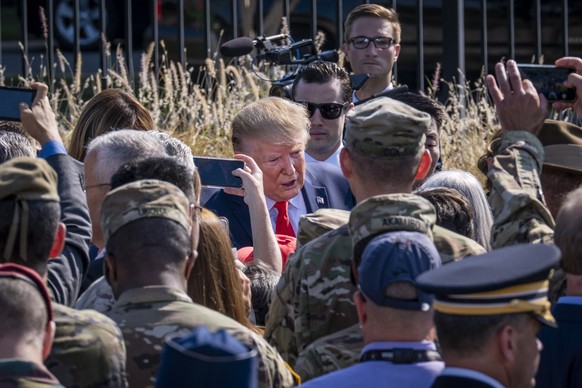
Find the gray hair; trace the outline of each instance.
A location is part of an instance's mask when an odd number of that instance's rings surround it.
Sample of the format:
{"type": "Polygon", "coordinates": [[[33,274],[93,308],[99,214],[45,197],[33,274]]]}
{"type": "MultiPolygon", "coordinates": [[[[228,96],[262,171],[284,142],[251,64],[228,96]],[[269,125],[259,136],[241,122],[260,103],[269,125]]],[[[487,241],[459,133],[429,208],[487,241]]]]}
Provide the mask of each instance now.
{"type": "Polygon", "coordinates": [[[468,172],[457,170],[449,170],[436,173],[429,177],[418,190],[430,188],[443,187],[454,189],[458,191],[468,199],[474,210],[474,214],[473,223],[475,235],[475,240],[488,251],[491,249],[490,237],[493,218],[485,193],[480,183],[475,176],[468,172]]]}
{"type": "Polygon", "coordinates": [[[172,137],[168,134],[160,131],[155,130],[148,133],[157,138],[162,142],[165,148],[166,154],[177,159],[180,163],[186,166],[190,171],[193,176],[196,168],[194,164],[192,150],[187,144],[180,140],[176,138],[172,137]]]}
{"type": "Polygon", "coordinates": [[[3,163],[14,158],[24,156],[35,158],[36,156],[36,151],[34,146],[30,139],[25,135],[20,132],[0,130],[0,163],[3,163]]]}
{"type": "Polygon", "coordinates": [[[152,136],[149,132],[139,131],[128,129],[123,129],[104,134],[94,139],[88,144],[87,155],[95,153],[99,156],[96,161],[94,174],[100,182],[109,182],[112,176],[120,167],[126,163],[138,161],[150,157],[166,155],[164,144],[156,136],[152,136]]]}

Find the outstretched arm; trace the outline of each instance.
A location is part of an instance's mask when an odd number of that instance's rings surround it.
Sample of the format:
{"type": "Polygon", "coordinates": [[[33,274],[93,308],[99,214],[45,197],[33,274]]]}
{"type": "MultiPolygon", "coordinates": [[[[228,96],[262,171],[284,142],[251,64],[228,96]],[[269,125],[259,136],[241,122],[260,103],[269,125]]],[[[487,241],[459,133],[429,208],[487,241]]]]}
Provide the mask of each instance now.
{"type": "Polygon", "coordinates": [[[495,66],[496,78],[488,74],[486,82],[494,102],[503,133],[500,147],[488,175],[493,185],[490,198],[494,219],[492,230],[492,244],[493,248],[528,242],[551,242],[553,238],[554,221],[545,204],[541,187],[540,176],[543,160],[543,146],[536,136],[541,129],[548,111],[546,98],[537,92],[529,80],[522,80],[514,60],[509,60],[506,66],[500,62],[495,66]]]}
{"type": "Polygon", "coordinates": [[[81,283],[89,263],[88,250],[91,238],[91,225],[85,197],[82,186],[82,165],[68,156],[58,131],[55,115],[50,106],[47,95],[48,89],[45,84],[36,83],[31,86],[37,90],[37,96],[30,107],[25,104],[21,105],[21,117],[23,128],[42,145],[42,149],[40,153],[55,170],[58,176],[58,190],[60,198],[61,218],[67,229],[64,249],[60,255],[50,260],[48,267],[48,284],[56,301],[62,304],[72,306],[77,298],[81,283]]]}

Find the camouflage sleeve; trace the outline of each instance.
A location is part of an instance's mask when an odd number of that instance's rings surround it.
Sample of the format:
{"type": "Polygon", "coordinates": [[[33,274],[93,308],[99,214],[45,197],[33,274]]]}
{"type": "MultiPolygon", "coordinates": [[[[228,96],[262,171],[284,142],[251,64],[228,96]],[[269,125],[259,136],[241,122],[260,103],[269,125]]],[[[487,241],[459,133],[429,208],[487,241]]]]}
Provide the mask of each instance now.
{"type": "Polygon", "coordinates": [[[299,355],[295,367],[295,372],[299,374],[303,382],[316,378],[325,374],[349,367],[358,363],[361,349],[364,346],[361,327],[357,324],[338,332],[334,333],[320,339],[306,347],[299,355]]]}
{"type": "Polygon", "coordinates": [[[89,310],[74,310],[54,303],[54,311],[56,326],[56,332],[50,356],[45,360],[45,365],[66,387],[127,387],[126,372],[126,349],[122,334],[116,323],[107,317],[95,311],[89,310]]]}
{"type": "Polygon", "coordinates": [[[302,248],[290,257],[283,272],[279,282],[272,295],[269,310],[266,321],[265,333],[264,335],[268,342],[278,350],[284,360],[293,366],[297,355],[299,351],[295,334],[295,318],[297,314],[294,306],[297,293],[298,280],[302,269],[302,253],[304,249],[302,248]]]}
{"type": "Polygon", "coordinates": [[[541,188],[540,175],[543,158],[543,147],[538,138],[530,133],[523,131],[511,131],[503,134],[500,147],[488,175],[492,183],[492,188],[490,200],[494,217],[494,223],[492,229],[492,247],[497,248],[520,243],[553,243],[553,237],[554,221],[545,204],[541,188]]]}
{"type": "Polygon", "coordinates": [[[311,344],[305,350],[301,352],[297,359],[294,370],[301,377],[301,381],[305,382],[313,379],[331,371],[336,370],[335,368],[328,370],[327,365],[321,356],[316,347],[311,344]]]}
{"type": "Polygon", "coordinates": [[[256,348],[259,355],[259,370],[258,379],[259,387],[266,388],[284,388],[293,386],[295,381],[289,369],[281,357],[277,350],[270,346],[259,334],[251,333],[251,338],[249,338],[249,333],[245,331],[230,331],[231,334],[242,342],[252,347],[256,348]]]}

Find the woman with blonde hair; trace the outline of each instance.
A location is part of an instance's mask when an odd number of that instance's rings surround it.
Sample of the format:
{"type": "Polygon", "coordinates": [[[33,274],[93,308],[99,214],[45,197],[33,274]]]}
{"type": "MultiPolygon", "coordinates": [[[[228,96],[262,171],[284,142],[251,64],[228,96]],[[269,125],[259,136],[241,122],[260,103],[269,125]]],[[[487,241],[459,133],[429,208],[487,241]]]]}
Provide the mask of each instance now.
{"type": "Polygon", "coordinates": [[[251,309],[250,292],[250,286],[249,282],[241,284],[241,279],[235,264],[235,260],[229,236],[223,223],[212,211],[202,208],[199,213],[200,234],[199,232],[198,256],[188,280],[188,294],[194,302],[205,306],[226,315],[245,326],[256,331],[254,326],[247,317],[251,309]]]}
{"type": "Polygon", "coordinates": [[[133,96],[119,89],[106,89],[90,99],[83,109],[71,134],[69,143],[68,152],[71,156],[79,161],[83,162],[86,154],[86,148],[91,140],[105,133],[118,129],[152,130],[155,125],[152,117],[148,110],[133,96]]]}

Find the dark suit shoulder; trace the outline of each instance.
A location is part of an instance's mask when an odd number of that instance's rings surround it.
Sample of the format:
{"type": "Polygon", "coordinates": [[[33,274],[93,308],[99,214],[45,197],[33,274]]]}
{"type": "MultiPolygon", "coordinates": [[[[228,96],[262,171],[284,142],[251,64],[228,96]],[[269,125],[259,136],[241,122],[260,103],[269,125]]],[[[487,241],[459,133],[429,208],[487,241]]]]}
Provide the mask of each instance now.
{"type": "Polygon", "coordinates": [[[347,180],[343,175],[340,168],[327,163],[308,163],[306,168],[304,190],[308,198],[317,193],[321,193],[323,189],[328,200],[324,205],[318,203],[310,209],[309,200],[307,206],[309,212],[313,212],[320,208],[333,208],[347,210],[351,210],[355,204],[355,200],[352,193],[347,180]],[[316,192],[311,192],[312,187],[316,192]]]}
{"type": "Polygon", "coordinates": [[[219,190],[209,198],[205,205],[206,208],[212,211],[217,215],[227,218],[229,223],[230,236],[233,246],[238,249],[247,246],[252,246],[252,234],[249,210],[242,197],[225,193],[223,190],[219,190]]]}

